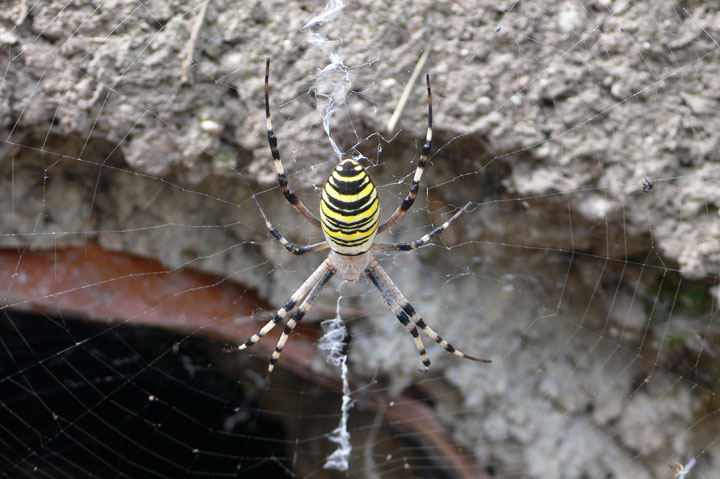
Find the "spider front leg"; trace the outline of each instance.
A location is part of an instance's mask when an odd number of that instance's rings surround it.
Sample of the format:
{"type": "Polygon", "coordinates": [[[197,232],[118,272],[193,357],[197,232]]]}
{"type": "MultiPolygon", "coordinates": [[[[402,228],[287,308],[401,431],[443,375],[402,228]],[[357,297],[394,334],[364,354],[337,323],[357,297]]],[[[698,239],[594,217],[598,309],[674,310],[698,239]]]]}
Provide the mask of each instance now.
{"type": "Polygon", "coordinates": [[[306,280],[291,297],[285,305],[276,312],[271,320],[267,323],[256,333],[249,338],[241,345],[226,348],[222,351],[228,353],[243,350],[255,344],[281,321],[285,318],[289,311],[293,309],[301,299],[305,297],[317,284],[321,282],[329,270],[335,270],[331,264],[329,259],[326,259],[306,280]]]}
{"type": "Polygon", "coordinates": [[[289,251],[297,255],[302,255],[306,253],[318,251],[328,248],[327,242],[323,242],[301,247],[296,247],[291,243],[275,229],[268,219],[266,213],[254,194],[252,197],[260,211],[261,214],[270,233],[289,251]]]}
{"type": "MultiPolygon", "coordinates": [[[[417,329],[411,322],[408,316],[394,299],[388,290],[383,287],[373,269],[373,264],[365,271],[371,281],[381,293],[386,302],[403,326],[407,328],[413,338],[415,344],[424,366],[424,373],[428,371],[431,363],[417,329]]],[[[374,265],[380,266],[374,261],[374,265]]]]}
{"type": "Polygon", "coordinates": [[[313,287],[307,297],[302,303],[292,317],[287,323],[279,340],[276,347],[271,356],[270,362],[268,366],[267,377],[272,373],[275,365],[279,359],[285,344],[289,336],[297,325],[303,318],[305,314],[309,311],[319,295],[321,291],[327,283],[337,271],[333,266],[331,266],[329,260],[326,260],[328,269],[325,274],[313,287]]]}
{"type": "Polygon", "coordinates": [[[400,312],[419,328],[448,352],[459,357],[479,362],[490,363],[490,360],[478,358],[468,355],[457,349],[445,340],[426,324],[422,318],[415,310],[400,291],[377,261],[373,260],[368,267],[365,272],[381,293],[390,307],[396,314],[399,320],[401,316],[400,312]]]}
{"type": "Polygon", "coordinates": [[[415,249],[427,243],[435,236],[441,233],[450,226],[451,223],[457,219],[460,215],[468,210],[472,203],[468,202],[464,207],[454,214],[451,218],[441,225],[419,239],[410,243],[395,243],[391,244],[383,243],[377,243],[373,244],[372,249],[377,250],[393,250],[406,251],[415,249]]]}
{"type": "Polygon", "coordinates": [[[428,98],[428,121],[426,137],[426,141],[423,147],[416,169],[409,193],[392,215],[378,227],[378,234],[386,230],[404,216],[414,202],[418,193],[420,180],[424,171],[430,152],[432,140],[432,97],[430,83],[430,76],[426,74],[426,79],[428,98]]]}

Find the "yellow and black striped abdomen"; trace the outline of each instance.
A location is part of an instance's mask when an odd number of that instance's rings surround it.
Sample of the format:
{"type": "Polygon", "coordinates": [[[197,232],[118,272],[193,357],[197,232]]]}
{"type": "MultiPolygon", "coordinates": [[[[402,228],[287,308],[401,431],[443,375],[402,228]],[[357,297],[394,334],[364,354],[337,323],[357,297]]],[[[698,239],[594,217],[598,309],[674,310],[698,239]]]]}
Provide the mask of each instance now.
{"type": "Polygon", "coordinates": [[[348,159],[339,163],[326,182],[322,191],[321,204],[321,219],[323,232],[332,250],[343,255],[357,255],[368,251],[372,245],[377,232],[379,216],[379,203],[377,191],[371,179],[362,166],[356,160],[348,159]]]}

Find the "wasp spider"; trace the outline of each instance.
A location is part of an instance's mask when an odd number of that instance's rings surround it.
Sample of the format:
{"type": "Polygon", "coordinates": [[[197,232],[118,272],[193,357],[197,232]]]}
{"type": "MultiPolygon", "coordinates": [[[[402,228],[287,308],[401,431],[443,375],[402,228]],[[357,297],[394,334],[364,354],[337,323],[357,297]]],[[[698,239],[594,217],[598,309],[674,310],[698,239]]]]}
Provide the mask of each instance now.
{"type": "Polygon", "coordinates": [[[255,344],[281,321],[300,303],[295,313],[287,322],[269,363],[268,375],[271,373],[289,336],[316,300],[322,289],[335,273],[339,272],[345,281],[357,281],[363,272],[380,292],[391,310],[412,336],[426,372],[430,366],[430,360],[423,345],[418,328],[443,347],[447,352],[463,358],[486,363],[491,361],[470,356],[455,348],[428,326],[373,257],[371,250],[394,250],[405,251],[415,249],[425,244],[444,230],[471,206],[469,202],[443,224],[414,242],[390,244],[374,242],[376,234],[386,230],[404,216],[415,200],[431,146],[432,128],[432,101],[429,75],[426,76],[428,99],[428,125],[426,139],[408,195],[386,221],[379,223],[379,204],[377,191],[369,175],[357,161],[350,159],[342,160],[330,175],[323,188],[320,204],[320,219],[313,215],[289,188],[287,178],[279,153],[271,122],[269,104],[269,73],[270,59],[266,62],[265,85],[265,102],[267,135],[280,187],[287,201],[312,224],[323,231],[326,241],[303,247],[295,247],[274,228],[257,199],[253,196],[269,231],[288,251],[298,255],[330,248],[329,256],[306,280],[269,322],[242,344],[225,350],[231,352],[242,350],[255,344]]]}

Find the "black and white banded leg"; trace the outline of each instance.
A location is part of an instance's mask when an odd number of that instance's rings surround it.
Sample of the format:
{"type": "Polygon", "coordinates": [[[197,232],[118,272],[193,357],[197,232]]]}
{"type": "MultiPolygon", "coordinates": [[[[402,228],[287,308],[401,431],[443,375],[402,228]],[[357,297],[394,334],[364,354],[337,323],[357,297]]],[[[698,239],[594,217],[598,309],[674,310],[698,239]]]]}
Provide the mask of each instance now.
{"type": "Polygon", "coordinates": [[[291,243],[281,234],[276,230],[268,219],[264,210],[254,194],[252,197],[261,213],[266,226],[269,231],[280,243],[284,247],[289,251],[296,255],[302,255],[306,253],[318,251],[329,248],[328,242],[323,241],[323,242],[301,247],[296,247],[291,243]]]}
{"type": "Polygon", "coordinates": [[[294,192],[289,189],[287,177],[280,156],[277,144],[277,138],[274,133],[270,116],[269,95],[269,83],[270,57],[266,62],[265,87],[266,126],[269,145],[277,174],[278,182],[284,196],[291,205],[311,223],[319,229],[321,229],[321,224],[319,219],[309,211],[305,205],[299,200],[294,192]]]}
{"type": "Polygon", "coordinates": [[[223,352],[234,352],[246,349],[256,343],[286,317],[289,312],[319,283],[323,280],[328,271],[336,271],[329,259],[326,259],[306,280],[300,287],[291,297],[285,305],[277,311],[271,320],[267,323],[256,333],[249,338],[242,344],[224,349],[223,352]]]}
{"type": "Polygon", "coordinates": [[[303,318],[313,305],[323,288],[336,272],[334,267],[330,266],[325,274],[313,287],[309,294],[301,304],[290,320],[286,323],[281,336],[272,355],[268,366],[267,377],[269,377],[279,359],[285,344],[289,336],[297,325],[303,318]]]}
{"type": "Polygon", "coordinates": [[[409,194],[404,199],[401,204],[388,219],[379,226],[378,233],[382,233],[404,216],[416,199],[421,178],[428,160],[432,141],[432,98],[429,73],[426,78],[428,97],[428,123],[426,137],[426,141],[423,147],[417,166],[411,186],[409,194]]]}
{"type": "Polygon", "coordinates": [[[459,357],[479,362],[487,363],[491,360],[478,358],[468,355],[457,349],[445,340],[426,324],[422,318],[408,301],[379,264],[373,260],[366,270],[366,273],[382,294],[393,311],[397,311],[397,307],[408,317],[413,324],[419,328],[448,352],[459,357]]]}
{"type": "Polygon", "coordinates": [[[393,250],[406,251],[415,249],[427,243],[435,236],[441,233],[450,226],[450,224],[470,208],[472,203],[468,202],[464,207],[456,212],[451,218],[441,225],[419,239],[409,243],[395,243],[391,244],[383,243],[375,243],[372,247],[373,250],[393,250]]]}
{"type": "Polygon", "coordinates": [[[411,322],[409,317],[391,295],[389,291],[381,286],[376,274],[372,270],[372,265],[365,271],[371,281],[381,293],[386,302],[397,318],[408,330],[413,338],[416,347],[423,363],[425,374],[429,370],[431,363],[417,329],[411,322]]]}

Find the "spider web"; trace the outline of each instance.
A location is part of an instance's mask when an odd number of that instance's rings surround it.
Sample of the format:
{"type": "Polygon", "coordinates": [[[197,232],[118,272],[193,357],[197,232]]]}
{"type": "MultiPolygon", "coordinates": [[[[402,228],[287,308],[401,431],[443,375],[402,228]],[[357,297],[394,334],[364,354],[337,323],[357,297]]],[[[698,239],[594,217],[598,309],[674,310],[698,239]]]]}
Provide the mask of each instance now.
{"type": "Polygon", "coordinates": [[[0,265],[4,291],[0,325],[0,474],[4,477],[73,477],[654,478],[713,478],[720,469],[718,270],[720,227],[719,142],[720,9],[698,2],[556,1],[366,3],[167,2],[18,0],[0,11],[0,94],[3,201],[0,265]],[[257,331],[322,261],[323,254],[294,257],[269,237],[251,196],[257,194],[275,227],[297,245],[323,240],[286,202],[279,190],[268,149],[263,114],[263,67],[271,55],[270,97],[273,119],[290,185],[313,212],[327,174],[341,156],[359,158],[375,180],[385,218],[406,196],[425,135],[427,107],[422,73],[432,74],[434,117],[433,149],[416,204],[380,241],[413,241],[445,221],[469,200],[473,206],[430,245],[411,252],[376,256],[425,321],[462,351],[493,360],[487,365],[461,360],[424,339],[433,364],[425,376],[413,342],[368,281],[342,285],[336,278],[289,341],[269,382],[264,375],[280,330],[239,354],[221,352],[257,331]],[[338,317],[347,329],[346,346],[335,349],[347,371],[345,395],[340,370],[325,359],[320,322],[338,317]],[[347,459],[347,471],[326,468],[328,457],[347,459]]]}

